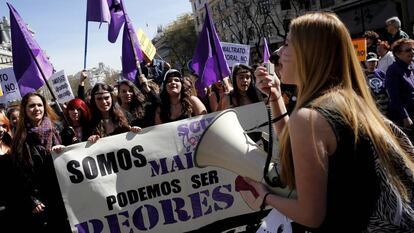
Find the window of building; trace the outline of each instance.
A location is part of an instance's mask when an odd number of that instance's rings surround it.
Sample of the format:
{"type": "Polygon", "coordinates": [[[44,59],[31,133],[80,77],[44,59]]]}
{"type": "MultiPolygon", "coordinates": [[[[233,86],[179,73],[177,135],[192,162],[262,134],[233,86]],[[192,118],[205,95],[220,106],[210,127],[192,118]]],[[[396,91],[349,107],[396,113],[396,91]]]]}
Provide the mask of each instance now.
{"type": "Polygon", "coordinates": [[[256,35],[255,29],[252,27],[251,26],[248,30],[248,35],[252,36],[250,37],[255,37],[256,35]]]}
{"type": "Polygon", "coordinates": [[[333,0],[320,0],[320,4],[321,8],[326,8],[331,6],[334,5],[335,1],[333,0]]]}
{"type": "Polygon", "coordinates": [[[311,6],[311,1],[309,0],[303,0],[299,1],[299,8],[302,9],[309,10],[311,6]]]}
{"type": "Polygon", "coordinates": [[[283,22],[283,28],[285,32],[288,32],[291,20],[289,19],[284,19],[283,22]]]}
{"type": "Polygon", "coordinates": [[[232,26],[233,26],[233,21],[232,23],[231,17],[229,17],[225,20],[227,21],[227,25],[232,26]]]}
{"type": "Polygon", "coordinates": [[[269,13],[270,9],[270,0],[260,0],[258,3],[259,13],[263,15],[265,15],[269,13]]]}
{"type": "Polygon", "coordinates": [[[291,7],[290,0],[281,0],[280,3],[281,6],[281,10],[287,10],[291,9],[291,7]]]}
{"type": "Polygon", "coordinates": [[[220,2],[218,2],[216,6],[218,11],[220,11],[222,9],[221,6],[220,2]]]}
{"type": "Polygon", "coordinates": [[[236,38],[234,34],[231,34],[231,41],[232,43],[236,42],[236,38]]]}
{"type": "Polygon", "coordinates": [[[234,12],[235,16],[236,22],[241,22],[241,17],[239,13],[239,12],[236,11],[234,12]]]}
{"type": "Polygon", "coordinates": [[[264,34],[266,37],[270,37],[274,36],[272,24],[271,23],[267,23],[263,25],[264,33],[264,34]]]}

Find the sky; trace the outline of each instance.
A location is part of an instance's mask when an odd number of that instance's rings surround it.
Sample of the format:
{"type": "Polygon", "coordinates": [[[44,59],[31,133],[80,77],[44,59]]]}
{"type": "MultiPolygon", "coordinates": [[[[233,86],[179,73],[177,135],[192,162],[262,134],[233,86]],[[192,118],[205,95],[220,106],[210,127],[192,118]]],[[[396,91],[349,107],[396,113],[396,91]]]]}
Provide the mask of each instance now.
{"type": "MultiPolygon", "coordinates": [[[[40,47],[45,50],[51,61],[57,71],[64,69],[67,75],[74,74],[83,69],[84,52],[85,42],[86,0],[38,0],[34,1],[20,0],[10,0],[6,2],[11,3],[23,19],[35,33],[34,36],[40,47]]],[[[158,25],[166,26],[173,21],[179,16],[185,13],[191,13],[191,5],[189,0],[124,0],[126,10],[135,28],[142,28],[148,37],[151,39],[155,36],[158,25]]],[[[88,31],[87,68],[97,67],[99,62],[103,62],[106,65],[114,69],[121,70],[122,29],[115,44],[110,43],[107,39],[108,24],[103,24],[99,30],[99,22],[89,22],[88,31]]],[[[5,16],[9,19],[9,11],[5,0],[0,0],[0,16],[5,16]]]]}

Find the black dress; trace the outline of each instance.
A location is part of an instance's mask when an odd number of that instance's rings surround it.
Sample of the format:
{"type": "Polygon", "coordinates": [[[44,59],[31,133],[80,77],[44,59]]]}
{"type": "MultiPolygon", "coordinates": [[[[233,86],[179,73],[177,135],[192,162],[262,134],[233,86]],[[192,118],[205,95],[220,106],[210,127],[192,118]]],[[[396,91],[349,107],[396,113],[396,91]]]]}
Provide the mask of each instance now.
{"type": "MultiPolygon", "coordinates": [[[[26,231],[14,231],[17,232],[71,232],[57,178],[51,154],[43,146],[38,138],[34,135],[28,134],[24,147],[32,161],[32,166],[28,166],[16,161],[6,161],[11,167],[9,171],[13,181],[8,183],[10,190],[8,197],[8,201],[11,219],[21,223],[15,226],[26,231]],[[43,212],[34,214],[32,211],[40,202],[46,206],[43,212]]],[[[57,131],[54,138],[58,138],[57,131]]],[[[56,146],[56,141],[51,144],[56,146]]]]}

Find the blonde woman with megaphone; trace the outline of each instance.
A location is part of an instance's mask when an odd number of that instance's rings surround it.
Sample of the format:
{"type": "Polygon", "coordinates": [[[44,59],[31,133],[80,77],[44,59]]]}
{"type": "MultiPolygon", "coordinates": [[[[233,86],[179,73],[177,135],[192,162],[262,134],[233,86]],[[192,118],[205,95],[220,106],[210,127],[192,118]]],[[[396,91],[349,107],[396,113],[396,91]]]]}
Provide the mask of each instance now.
{"type": "MultiPolygon", "coordinates": [[[[247,182],[255,188],[263,202],[312,232],[412,232],[414,228],[413,192],[414,188],[413,175],[414,171],[413,146],[404,134],[389,121],[382,116],[371,96],[353,46],[348,30],[335,14],[328,13],[310,13],[292,20],[285,45],[280,51],[281,71],[281,82],[291,84],[296,84],[298,88],[298,96],[296,106],[290,117],[286,117],[274,125],[279,138],[282,183],[297,191],[297,199],[290,199],[273,194],[261,183],[245,178],[247,182]]],[[[280,90],[280,80],[274,82],[264,67],[259,67],[255,72],[258,88],[264,93],[270,95],[270,104],[275,118],[286,112],[280,90]]]]}

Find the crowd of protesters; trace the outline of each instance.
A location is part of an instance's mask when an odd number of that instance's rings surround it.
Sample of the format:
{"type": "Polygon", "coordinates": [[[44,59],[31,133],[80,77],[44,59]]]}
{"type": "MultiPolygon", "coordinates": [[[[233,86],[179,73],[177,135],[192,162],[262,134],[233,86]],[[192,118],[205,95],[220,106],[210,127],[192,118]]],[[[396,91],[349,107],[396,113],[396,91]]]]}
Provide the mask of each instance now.
{"type": "MultiPolygon", "coordinates": [[[[143,74],[137,76],[135,81],[124,80],[111,84],[99,83],[85,92],[86,71],[81,72],[78,89],[78,96],[64,105],[63,111],[60,115],[53,111],[46,99],[41,94],[29,93],[24,96],[19,106],[8,109],[5,114],[0,112],[0,184],[3,190],[0,195],[1,219],[24,219],[24,224],[16,225],[16,232],[66,232],[70,231],[51,157],[51,151],[60,152],[64,146],[86,141],[94,143],[103,137],[131,131],[138,134],[143,128],[174,121],[212,112],[263,101],[269,88],[256,83],[255,70],[251,67],[244,65],[235,65],[231,76],[206,88],[205,93],[196,93],[194,86],[197,76],[184,76],[180,71],[173,69],[167,63],[154,74],[148,71],[151,67],[143,66],[143,74]]],[[[398,18],[394,17],[386,21],[389,38],[379,38],[378,34],[372,31],[366,32],[368,56],[365,62],[361,67],[364,71],[367,85],[359,87],[369,87],[371,95],[380,113],[391,120],[405,131],[410,139],[414,140],[414,63],[414,41],[400,29],[401,23],[398,18]]],[[[298,94],[294,82],[279,83],[278,90],[273,90],[271,101],[275,116],[284,111],[292,113],[295,109],[298,94]],[[281,99],[284,106],[274,105],[281,99]]],[[[286,47],[273,53],[270,59],[275,65],[276,76],[281,78],[280,53],[284,52],[286,57],[286,47]]],[[[309,101],[317,99],[329,101],[322,97],[330,95],[326,92],[307,93],[302,84],[302,97],[308,95],[309,101]]],[[[315,218],[302,220],[300,215],[297,219],[314,227],[327,222],[315,218]]],[[[326,77],[328,90],[337,84],[340,89],[339,81],[334,81],[334,77],[326,77]]],[[[259,67],[256,72],[263,81],[267,76],[263,68],[259,67]]],[[[371,137],[378,132],[368,125],[365,132],[371,137]]],[[[398,179],[392,181],[402,193],[405,189],[398,186],[402,183],[398,179]]],[[[278,208],[277,200],[273,196],[269,203],[278,208]]],[[[308,107],[312,103],[300,101],[301,107],[308,107]]],[[[287,183],[294,187],[294,178],[290,177],[287,183]]],[[[261,187],[249,181],[258,189],[260,194],[264,195],[261,187]]],[[[377,110],[371,109],[373,115],[378,122],[377,110]]],[[[324,15],[326,21],[338,19],[324,15]]],[[[285,132],[283,141],[290,145],[285,132]]],[[[332,211],[328,205],[327,216],[332,211]]],[[[287,157],[290,152],[282,151],[287,157]]],[[[380,142],[386,142],[385,138],[381,138],[380,142]]],[[[294,25],[301,25],[299,20],[294,25]]],[[[382,123],[378,123],[382,127],[386,126],[382,123]]],[[[311,17],[321,17],[316,14],[311,17]]],[[[339,89],[331,90],[336,93],[339,89]]],[[[293,176],[291,169],[289,175],[293,176]]],[[[312,20],[310,15],[307,20],[312,20]]]]}
{"type": "Polygon", "coordinates": [[[221,101],[216,99],[216,106],[220,104],[220,108],[215,107],[207,109],[203,101],[210,98],[199,98],[194,86],[195,76],[183,76],[181,72],[166,65],[163,73],[157,73],[158,77],[143,67],[143,74],[137,76],[135,81],[122,80],[112,84],[98,83],[85,91],[85,82],[88,78],[85,70],[80,73],[78,89],[78,96],[62,105],[62,112],[51,107],[56,105],[49,102],[39,93],[29,93],[24,96],[19,106],[13,106],[0,114],[0,184],[3,190],[0,194],[0,206],[2,206],[0,220],[24,219],[25,224],[14,226],[17,232],[70,232],[68,222],[53,165],[51,151],[60,152],[64,146],[86,141],[93,143],[104,137],[131,131],[138,134],[142,128],[184,119],[194,116],[228,108],[257,102],[261,100],[262,96],[254,85],[254,71],[250,66],[240,65],[235,67],[232,79],[235,84],[234,90],[230,82],[219,82],[213,85],[220,90],[221,101]],[[226,83],[231,86],[225,87],[226,83]]]}
{"type": "Polygon", "coordinates": [[[408,34],[401,30],[401,22],[398,17],[391,17],[385,21],[388,37],[382,39],[375,31],[368,31],[364,33],[367,43],[367,57],[364,66],[367,82],[378,107],[385,116],[401,127],[411,140],[414,140],[414,127],[413,123],[414,111],[414,76],[413,72],[414,68],[414,40],[409,38],[408,34]]]}

